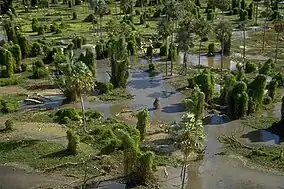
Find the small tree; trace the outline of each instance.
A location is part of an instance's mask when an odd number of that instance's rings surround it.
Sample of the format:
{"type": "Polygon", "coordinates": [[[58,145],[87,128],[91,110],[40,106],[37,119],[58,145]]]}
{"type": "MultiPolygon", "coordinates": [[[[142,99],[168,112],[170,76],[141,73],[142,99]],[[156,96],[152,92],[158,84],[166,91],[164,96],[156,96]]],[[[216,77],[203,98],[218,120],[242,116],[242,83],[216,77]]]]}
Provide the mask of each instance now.
{"type": "Polygon", "coordinates": [[[66,96],[68,101],[75,101],[77,97],[80,97],[80,102],[81,104],[82,114],[83,129],[86,133],[86,124],[85,111],[83,98],[83,94],[84,94],[90,91],[94,86],[94,78],[91,71],[89,69],[86,65],[86,64],[80,61],[81,62],[75,62],[67,57],[66,60],[68,61],[64,64],[59,65],[60,69],[63,73],[62,75],[55,79],[55,81],[61,90],[65,95],[66,96]]]}
{"type": "Polygon", "coordinates": [[[71,153],[75,155],[76,154],[79,152],[79,136],[74,132],[76,131],[74,131],[70,129],[70,130],[67,131],[67,137],[68,143],[67,150],[71,153]]]}
{"type": "Polygon", "coordinates": [[[225,21],[221,21],[216,25],[215,29],[215,33],[216,37],[221,43],[221,72],[223,69],[223,56],[226,55],[230,55],[230,51],[231,41],[232,31],[231,24],[225,21]]]}
{"type": "Polygon", "coordinates": [[[278,55],[279,38],[280,32],[281,34],[284,30],[284,22],[282,21],[277,20],[276,22],[275,20],[274,27],[274,28],[277,34],[276,42],[275,55],[275,64],[277,63],[278,55]]]}
{"type": "Polygon", "coordinates": [[[139,111],[137,115],[137,117],[138,119],[136,128],[139,130],[140,134],[140,139],[143,140],[145,135],[146,129],[149,125],[149,113],[147,109],[142,109],[144,110],[139,111]]]}

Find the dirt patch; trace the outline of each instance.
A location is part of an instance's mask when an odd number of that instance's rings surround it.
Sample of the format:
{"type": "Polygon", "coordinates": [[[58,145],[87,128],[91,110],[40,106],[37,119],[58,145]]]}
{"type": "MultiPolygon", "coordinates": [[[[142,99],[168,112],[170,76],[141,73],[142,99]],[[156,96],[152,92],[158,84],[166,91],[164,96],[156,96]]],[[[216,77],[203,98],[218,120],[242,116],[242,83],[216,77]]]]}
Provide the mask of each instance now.
{"type": "Polygon", "coordinates": [[[11,95],[20,94],[26,94],[28,91],[25,89],[21,87],[17,86],[8,86],[6,87],[0,87],[0,97],[3,96],[11,95]]]}

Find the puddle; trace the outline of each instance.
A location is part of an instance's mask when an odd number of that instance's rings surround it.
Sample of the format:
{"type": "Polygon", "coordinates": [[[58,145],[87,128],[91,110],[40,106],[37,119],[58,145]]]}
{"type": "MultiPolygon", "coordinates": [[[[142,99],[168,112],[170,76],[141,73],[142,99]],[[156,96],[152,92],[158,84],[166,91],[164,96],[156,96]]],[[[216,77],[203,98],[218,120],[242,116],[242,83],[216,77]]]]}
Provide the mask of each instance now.
{"type": "Polygon", "coordinates": [[[66,97],[63,95],[47,95],[46,94],[45,99],[43,99],[41,104],[31,103],[30,102],[28,103],[24,101],[21,101],[20,104],[20,108],[23,109],[28,109],[32,110],[39,109],[53,109],[58,108],[61,104],[62,106],[63,101],[66,97]]]}
{"type": "Polygon", "coordinates": [[[230,122],[230,120],[228,116],[224,115],[219,115],[213,114],[215,115],[210,115],[206,116],[203,120],[203,124],[208,125],[217,125],[226,123],[230,122]]]}
{"type": "Polygon", "coordinates": [[[255,143],[275,144],[279,145],[283,140],[277,135],[270,132],[266,130],[254,130],[256,131],[252,131],[246,134],[242,135],[243,138],[247,138],[250,142],[255,143]]]}
{"type": "Polygon", "coordinates": [[[117,182],[111,181],[104,181],[106,182],[101,182],[98,186],[97,188],[100,189],[126,189],[126,184],[122,184],[117,182]]]}
{"type": "MultiPolygon", "coordinates": [[[[215,56],[211,56],[209,57],[205,55],[201,55],[200,58],[200,65],[204,67],[207,67],[221,69],[221,57],[220,53],[216,53],[215,56]]],[[[238,69],[236,67],[237,63],[231,60],[230,57],[224,56],[223,59],[223,69],[234,70],[238,69]]],[[[187,57],[188,63],[190,66],[197,67],[199,66],[199,55],[197,54],[187,54],[187,57]]],[[[179,58],[181,60],[180,63],[183,64],[182,59],[183,61],[183,55],[184,54],[180,53],[179,58]]]]}

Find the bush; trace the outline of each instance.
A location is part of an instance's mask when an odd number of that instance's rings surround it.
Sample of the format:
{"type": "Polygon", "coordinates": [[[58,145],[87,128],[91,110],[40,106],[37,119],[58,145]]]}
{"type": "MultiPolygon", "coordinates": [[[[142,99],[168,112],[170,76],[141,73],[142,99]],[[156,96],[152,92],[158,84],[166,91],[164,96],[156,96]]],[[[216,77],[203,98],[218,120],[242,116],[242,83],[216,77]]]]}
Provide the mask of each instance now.
{"type": "Polygon", "coordinates": [[[5,121],[5,130],[8,131],[12,130],[14,126],[14,122],[11,120],[9,119],[5,121]]]}
{"type": "Polygon", "coordinates": [[[22,35],[18,35],[18,43],[21,49],[22,57],[27,57],[29,55],[30,49],[30,45],[28,40],[22,35]]]}
{"type": "Polygon", "coordinates": [[[73,121],[80,121],[81,118],[78,112],[75,108],[63,108],[59,110],[55,113],[56,118],[55,119],[56,122],[61,124],[65,124],[67,123],[66,118],[67,118],[73,121]]]}
{"type": "Polygon", "coordinates": [[[173,59],[173,61],[176,61],[177,59],[178,54],[177,51],[177,47],[176,46],[172,46],[172,49],[170,46],[168,55],[167,59],[169,60],[173,59]],[[173,53],[172,51],[173,49],[173,53]]]}
{"type": "Polygon", "coordinates": [[[95,18],[95,15],[93,14],[91,14],[87,16],[83,21],[84,22],[91,22],[95,24],[97,24],[97,22],[95,18]]]}
{"type": "Polygon", "coordinates": [[[248,18],[248,12],[246,10],[240,9],[239,13],[240,15],[240,19],[238,20],[242,21],[246,21],[248,18]]]}
{"type": "Polygon", "coordinates": [[[19,106],[20,106],[18,101],[10,100],[1,100],[1,112],[5,114],[14,112],[18,110],[19,106]]]}
{"type": "Polygon", "coordinates": [[[72,14],[72,20],[76,20],[77,18],[77,14],[78,13],[74,12],[72,14]]]}
{"type": "Polygon", "coordinates": [[[150,28],[150,25],[147,23],[145,27],[148,28],[150,28]]]}
{"type": "Polygon", "coordinates": [[[239,9],[240,8],[236,7],[234,8],[233,9],[233,15],[235,15],[239,14],[239,9]]]}
{"type": "Polygon", "coordinates": [[[159,18],[161,16],[161,12],[163,12],[159,9],[157,10],[156,11],[153,15],[154,18],[159,18]]]}
{"type": "Polygon", "coordinates": [[[270,104],[272,101],[271,97],[269,96],[265,96],[263,100],[263,104],[266,105],[270,104]]]}
{"type": "Polygon", "coordinates": [[[33,76],[31,76],[35,79],[38,79],[47,77],[49,74],[48,70],[47,70],[42,61],[43,60],[37,60],[37,61],[33,63],[33,76]]]}
{"type": "Polygon", "coordinates": [[[149,72],[152,73],[156,70],[155,66],[151,61],[148,66],[149,68],[149,72]]]}
{"type": "Polygon", "coordinates": [[[247,61],[245,64],[245,73],[251,73],[257,71],[258,67],[257,64],[253,63],[255,62],[247,61]]]}
{"type": "Polygon", "coordinates": [[[140,17],[140,25],[145,24],[146,20],[145,22],[145,17],[146,16],[142,15],[140,17]]]}
{"type": "Polygon", "coordinates": [[[140,10],[135,10],[135,14],[137,15],[141,15],[141,14],[140,10]]]}
{"type": "Polygon", "coordinates": [[[67,136],[68,144],[67,149],[70,153],[75,154],[77,154],[79,151],[79,142],[80,140],[78,135],[72,130],[68,130],[67,132],[67,136]]]}
{"type": "Polygon", "coordinates": [[[75,0],[75,5],[81,5],[81,0],[75,0]]]}
{"type": "Polygon", "coordinates": [[[276,94],[276,90],[278,86],[278,85],[277,81],[273,79],[274,80],[270,80],[272,81],[268,84],[267,89],[268,87],[268,95],[273,101],[274,99],[276,94]]]}
{"type": "Polygon", "coordinates": [[[32,30],[33,32],[37,32],[38,30],[39,24],[37,18],[33,18],[32,21],[32,30]]]}
{"type": "Polygon", "coordinates": [[[273,62],[272,59],[268,59],[260,69],[259,72],[259,74],[263,74],[267,75],[270,74],[272,67],[273,62]]]}
{"type": "Polygon", "coordinates": [[[215,52],[215,44],[214,43],[210,43],[208,46],[208,54],[206,55],[210,56],[214,56],[215,52]]]}
{"type": "Polygon", "coordinates": [[[33,44],[31,50],[31,56],[35,57],[42,54],[42,49],[41,45],[37,42],[36,42],[34,43],[33,44]]]}
{"type": "Polygon", "coordinates": [[[96,54],[96,59],[99,60],[104,59],[105,58],[104,53],[104,44],[102,42],[98,41],[96,44],[95,48],[96,54]]]}
{"type": "Polygon", "coordinates": [[[85,112],[86,120],[87,121],[97,120],[101,120],[103,117],[103,116],[99,111],[95,110],[90,110],[85,112]]]}
{"type": "Polygon", "coordinates": [[[57,30],[59,26],[55,23],[51,23],[53,24],[50,24],[50,32],[56,32],[56,30],[57,30]]]}
{"type": "Polygon", "coordinates": [[[164,45],[160,47],[160,51],[159,55],[162,56],[167,56],[168,54],[168,47],[165,45],[164,45]]]}
{"type": "Polygon", "coordinates": [[[153,47],[152,46],[148,46],[147,48],[146,55],[148,57],[152,57],[153,55],[153,47]]]}
{"type": "Polygon", "coordinates": [[[105,93],[109,93],[112,89],[113,91],[113,87],[114,88],[112,83],[108,82],[105,83],[96,81],[95,83],[96,85],[96,89],[100,90],[100,92],[104,94],[105,93]]]}
{"type": "Polygon", "coordinates": [[[127,45],[127,49],[131,56],[132,56],[136,55],[136,45],[135,41],[131,40],[132,41],[129,41],[127,45]]]}
{"type": "Polygon", "coordinates": [[[27,71],[28,65],[26,63],[22,63],[21,65],[21,69],[23,73],[24,72],[27,71]]]}
{"type": "Polygon", "coordinates": [[[213,21],[214,19],[214,11],[211,9],[210,8],[207,12],[207,20],[209,21],[213,21]]]}
{"type": "Polygon", "coordinates": [[[9,78],[1,78],[0,81],[0,87],[8,86],[17,85],[24,83],[26,80],[24,78],[20,77],[13,77],[9,78]]]}
{"type": "Polygon", "coordinates": [[[272,79],[272,80],[276,80],[278,84],[278,87],[283,87],[284,85],[284,79],[283,75],[279,72],[279,73],[275,75],[272,79]]]}
{"type": "Polygon", "coordinates": [[[42,25],[37,28],[38,35],[43,35],[45,32],[45,26],[42,25]]]}

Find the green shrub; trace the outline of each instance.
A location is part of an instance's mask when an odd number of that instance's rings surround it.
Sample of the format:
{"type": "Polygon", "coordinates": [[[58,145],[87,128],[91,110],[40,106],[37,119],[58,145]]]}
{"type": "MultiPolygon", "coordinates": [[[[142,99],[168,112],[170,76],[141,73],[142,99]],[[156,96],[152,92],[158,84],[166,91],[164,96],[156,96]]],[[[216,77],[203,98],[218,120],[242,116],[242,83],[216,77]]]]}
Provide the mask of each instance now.
{"type": "Polygon", "coordinates": [[[153,15],[154,18],[159,18],[161,16],[161,12],[162,12],[159,8],[158,11],[157,9],[153,15]]]}
{"type": "Polygon", "coordinates": [[[248,18],[248,12],[245,10],[241,9],[239,10],[240,18],[239,20],[242,21],[246,21],[248,18]]]}
{"type": "Polygon", "coordinates": [[[146,16],[142,15],[140,17],[140,25],[145,24],[146,20],[145,21],[145,17],[146,16]]]}
{"type": "Polygon", "coordinates": [[[81,0],[75,0],[75,5],[81,5],[81,0]]]}
{"type": "Polygon", "coordinates": [[[80,140],[79,136],[75,133],[76,132],[72,130],[68,130],[67,133],[67,137],[68,143],[67,150],[71,153],[75,155],[76,154],[79,152],[79,144],[80,140]]]}
{"type": "Polygon", "coordinates": [[[170,46],[167,59],[169,60],[173,59],[173,61],[176,61],[178,56],[177,47],[173,45],[172,48],[170,46]],[[173,49],[173,53],[172,51],[173,49]]]}
{"type": "Polygon", "coordinates": [[[259,72],[259,74],[262,74],[269,75],[271,72],[273,62],[272,59],[268,59],[260,69],[259,72]]]}
{"type": "Polygon", "coordinates": [[[23,72],[27,71],[28,66],[27,63],[22,63],[21,66],[21,71],[23,72]]]}
{"type": "Polygon", "coordinates": [[[135,41],[131,40],[130,40],[127,45],[127,49],[131,56],[137,55],[136,54],[136,45],[135,41]]]}
{"type": "Polygon", "coordinates": [[[214,56],[215,52],[215,44],[213,43],[209,43],[208,48],[208,54],[206,55],[210,56],[214,56]]]}
{"type": "Polygon", "coordinates": [[[47,77],[49,74],[48,70],[47,70],[42,61],[43,60],[37,60],[37,61],[33,63],[33,76],[31,76],[35,79],[38,79],[47,77]]]}
{"type": "Polygon", "coordinates": [[[168,54],[168,47],[166,45],[162,45],[160,48],[160,52],[159,55],[162,56],[167,56],[168,54]]]}
{"type": "Polygon", "coordinates": [[[77,14],[78,13],[74,12],[72,14],[72,20],[76,20],[77,18],[77,14]]]}
{"type": "Polygon", "coordinates": [[[18,101],[10,100],[1,100],[1,112],[5,114],[14,112],[18,110],[19,106],[20,106],[18,101]]]}
{"type": "Polygon", "coordinates": [[[24,58],[28,56],[30,52],[30,45],[28,40],[22,35],[18,35],[18,43],[21,49],[22,57],[24,57],[24,58]]]}
{"type": "Polygon", "coordinates": [[[72,3],[71,0],[69,0],[68,3],[68,7],[71,8],[72,7],[72,3]]]}
{"type": "Polygon", "coordinates": [[[150,28],[150,25],[147,23],[145,27],[148,28],[150,28]]]}
{"type": "Polygon", "coordinates": [[[86,120],[86,121],[99,120],[103,119],[103,116],[99,111],[95,110],[90,110],[85,112],[86,120]]]}
{"type": "Polygon", "coordinates": [[[43,35],[45,32],[45,26],[41,25],[37,28],[38,35],[43,35]]]}
{"type": "Polygon", "coordinates": [[[0,87],[8,86],[17,85],[24,83],[26,80],[25,78],[21,77],[13,77],[9,78],[1,78],[0,81],[0,87]]]}
{"type": "Polygon", "coordinates": [[[253,63],[255,62],[247,61],[245,64],[245,73],[252,73],[256,71],[257,71],[258,67],[257,64],[253,63]]]}
{"type": "Polygon", "coordinates": [[[272,79],[272,80],[276,80],[278,84],[278,87],[283,87],[284,85],[284,79],[283,75],[279,72],[279,73],[275,75],[272,79]]]}
{"type": "Polygon", "coordinates": [[[95,48],[96,54],[96,59],[99,60],[100,60],[105,58],[104,54],[105,56],[104,52],[105,48],[104,50],[104,44],[102,42],[98,41],[96,44],[95,48]]]}
{"type": "Polygon", "coordinates": [[[34,43],[33,44],[31,50],[31,56],[35,57],[42,54],[42,49],[41,45],[37,42],[36,42],[34,43]]]}
{"type": "Polygon", "coordinates": [[[109,93],[112,89],[113,91],[113,84],[109,82],[107,82],[105,83],[96,81],[95,83],[96,85],[96,89],[100,90],[101,93],[109,93]]]}
{"type": "Polygon", "coordinates": [[[149,72],[152,73],[156,70],[155,66],[151,61],[148,66],[149,68],[149,72]]]}
{"type": "Polygon", "coordinates": [[[274,79],[272,80],[271,81],[268,85],[267,88],[268,86],[268,95],[273,101],[274,99],[276,94],[276,90],[278,86],[278,84],[277,80],[274,79]]]}
{"type": "Polygon", "coordinates": [[[210,8],[207,12],[207,20],[209,21],[213,21],[214,19],[214,11],[211,9],[210,8]]]}
{"type": "Polygon", "coordinates": [[[33,18],[32,21],[32,30],[33,32],[37,32],[38,30],[39,24],[37,18],[33,18]]]}
{"type": "Polygon", "coordinates": [[[135,10],[135,14],[137,15],[141,15],[141,14],[140,10],[135,10]]]}
{"type": "Polygon", "coordinates": [[[59,26],[57,25],[59,24],[53,23],[51,24],[50,25],[50,32],[56,32],[56,31],[58,28],[59,26]]]}
{"type": "Polygon", "coordinates": [[[59,110],[55,113],[55,117],[56,115],[55,121],[61,124],[66,124],[67,122],[66,123],[66,118],[67,118],[73,121],[80,121],[81,118],[78,112],[75,108],[63,108],[59,110]]]}
{"type": "Polygon", "coordinates": [[[153,47],[152,46],[148,46],[147,48],[146,55],[148,57],[152,57],[153,55],[153,47]]]}
{"type": "Polygon", "coordinates": [[[263,104],[266,105],[270,104],[272,102],[272,98],[269,96],[265,96],[263,99],[263,104]]]}
{"type": "Polygon", "coordinates": [[[90,14],[82,21],[85,22],[91,22],[95,24],[97,24],[97,20],[94,18],[96,18],[94,14],[90,14]]]}
{"type": "Polygon", "coordinates": [[[5,121],[5,130],[7,131],[11,131],[14,127],[14,122],[11,120],[9,119],[5,121]]]}

